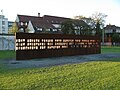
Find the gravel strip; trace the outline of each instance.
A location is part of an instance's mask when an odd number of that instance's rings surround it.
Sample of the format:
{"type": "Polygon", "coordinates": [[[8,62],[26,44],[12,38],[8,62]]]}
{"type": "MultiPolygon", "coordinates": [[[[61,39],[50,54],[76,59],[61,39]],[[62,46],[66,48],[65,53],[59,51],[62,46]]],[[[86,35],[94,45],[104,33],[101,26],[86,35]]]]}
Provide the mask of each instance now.
{"type": "Polygon", "coordinates": [[[49,67],[59,65],[61,65],[75,63],[79,63],[91,61],[104,60],[114,58],[120,58],[120,53],[112,54],[113,53],[108,54],[108,53],[106,54],[100,54],[86,55],[71,56],[60,57],[46,58],[36,59],[19,61],[13,60],[0,60],[0,63],[2,63],[10,69],[21,68],[25,68],[30,67],[28,68],[33,67],[49,67]]]}

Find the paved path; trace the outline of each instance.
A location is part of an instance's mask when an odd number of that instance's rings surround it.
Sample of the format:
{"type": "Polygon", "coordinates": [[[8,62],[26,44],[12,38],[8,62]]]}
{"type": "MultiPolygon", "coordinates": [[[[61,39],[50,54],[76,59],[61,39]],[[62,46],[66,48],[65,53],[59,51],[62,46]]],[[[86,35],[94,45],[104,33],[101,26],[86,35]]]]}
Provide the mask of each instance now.
{"type": "Polygon", "coordinates": [[[109,54],[101,54],[87,55],[70,56],[62,57],[47,58],[38,59],[26,60],[22,61],[10,60],[0,60],[0,63],[2,63],[7,66],[11,69],[15,68],[19,68],[32,67],[48,67],[52,66],[61,65],[75,63],[79,63],[86,62],[90,61],[103,60],[107,59],[108,60],[112,58],[120,58],[120,53],[113,54],[111,53],[109,54]]]}

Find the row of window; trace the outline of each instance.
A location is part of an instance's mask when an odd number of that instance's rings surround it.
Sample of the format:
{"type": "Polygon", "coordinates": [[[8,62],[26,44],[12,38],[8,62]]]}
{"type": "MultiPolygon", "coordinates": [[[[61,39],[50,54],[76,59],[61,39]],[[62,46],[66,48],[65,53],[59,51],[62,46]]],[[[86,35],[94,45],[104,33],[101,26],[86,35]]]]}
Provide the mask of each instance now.
{"type": "MultiPolygon", "coordinates": [[[[50,39],[46,40],[48,39],[43,39],[41,40],[42,42],[41,41],[40,43],[40,39],[27,39],[27,43],[25,44],[25,39],[16,39],[16,46],[27,46],[25,45],[29,46],[47,46],[45,45],[50,46],[54,45],[58,46],[62,46],[75,45],[73,44],[78,45],[90,45],[95,44],[96,45],[99,43],[94,41],[96,40],[82,40],[82,42],[77,41],[79,40],[75,41],[75,42],[74,44],[74,40],[63,40],[63,43],[61,39],[56,39],[54,44],[53,42],[53,39],[50,39]]],[[[81,40],[80,39],[80,41],[81,41],[81,40]]]]}
{"type": "Polygon", "coordinates": [[[60,39],[55,39],[55,43],[53,40],[54,39],[25,39],[27,40],[23,39],[16,39],[16,50],[30,50],[37,49],[35,50],[40,49],[47,49],[45,48],[49,49],[53,49],[66,48],[72,47],[73,48],[81,48],[81,47],[85,48],[89,47],[87,48],[94,47],[99,47],[98,42],[95,41],[97,40],[82,40],[76,39],[78,40],[70,39],[62,39],[64,40],[60,39]]]}
{"type": "MultiPolygon", "coordinates": [[[[55,32],[59,30],[57,29],[46,29],[46,31],[51,31],[55,32]]],[[[43,28],[37,28],[38,31],[43,31],[43,28]]],[[[61,30],[61,29],[60,28],[60,30],[61,30]]]]}
{"type": "MultiPolygon", "coordinates": [[[[49,46],[53,46],[54,44],[54,43],[27,43],[27,46],[47,46],[45,45],[49,46]]],[[[55,42],[55,46],[63,46],[74,45],[74,43],[70,42],[71,43],[56,43],[55,42]]],[[[98,43],[97,42],[93,43],[85,43],[87,42],[83,43],[85,42],[81,42],[79,43],[75,43],[76,46],[77,45],[97,45],[98,43]]],[[[16,43],[16,46],[25,46],[25,43],[16,43]]]]}
{"type": "Polygon", "coordinates": [[[20,24],[21,26],[26,25],[27,27],[27,21],[26,23],[22,22],[20,22],[20,24]]]}
{"type": "Polygon", "coordinates": [[[105,33],[112,33],[117,32],[115,33],[120,33],[120,29],[112,30],[113,29],[109,30],[105,30],[105,33]]]}
{"type": "MultiPolygon", "coordinates": [[[[53,39],[27,39],[27,42],[53,42],[53,39]]],[[[16,39],[16,42],[25,42],[25,39],[16,39]]]]}
{"type": "Polygon", "coordinates": [[[19,42],[25,42],[25,39],[16,39],[16,43],[19,42]]]}
{"type": "MultiPolygon", "coordinates": [[[[53,39],[27,39],[27,42],[35,42],[33,43],[38,42],[53,42],[53,39]]],[[[55,42],[62,42],[60,43],[65,42],[63,43],[68,42],[74,42],[74,39],[62,39],[64,40],[60,39],[55,39],[55,42]]],[[[81,40],[77,39],[79,40],[75,40],[75,42],[86,42],[91,43],[89,42],[93,43],[91,42],[96,42],[96,40],[81,40]]],[[[16,42],[25,42],[25,39],[16,39],[16,42]]]]}
{"type": "Polygon", "coordinates": [[[48,21],[46,22],[55,23],[61,23],[63,22],[55,21],[51,20],[53,21],[46,20],[48,21]]]}
{"type": "MultiPolygon", "coordinates": [[[[38,47],[36,46],[32,47],[34,46],[29,47],[27,46],[25,47],[16,47],[16,50],[38,50],[38,47]]],[[[41,46],[40,49],[45,49],[45,46],[41,46]]]]}
{"type": "Polygon", "coordinates": [[[44,46],[27,46],[19,47],[21,46],[16,46],[16,50],[36,50],[41,49],[39,50],[44,49],[56,49],[67,48],[71,47],[72,48],[81,48],[79,47],[85,48],[98,47],[100,46],[98,45],[72,45],[68,47],[67,45],[63,46],[46,46],[48,47],[44,46]]]}
{"type": "MultiPolygon", "coordinates": [[[[22,47],[16,47],[16,50],[35,50],[42,49],[46,49],[46,47],[44,46],[40,46],[38,49],[38,46],[29,46],[31,47],[28,46],[24,47],[26,46],[22,47]]],[[[59,46],[48,46],[47,49],[57,49],[62,48],[59,46]]],[[[63,49],[64,48],[69,48],[66,46],[62,46],[63,49]]]]}

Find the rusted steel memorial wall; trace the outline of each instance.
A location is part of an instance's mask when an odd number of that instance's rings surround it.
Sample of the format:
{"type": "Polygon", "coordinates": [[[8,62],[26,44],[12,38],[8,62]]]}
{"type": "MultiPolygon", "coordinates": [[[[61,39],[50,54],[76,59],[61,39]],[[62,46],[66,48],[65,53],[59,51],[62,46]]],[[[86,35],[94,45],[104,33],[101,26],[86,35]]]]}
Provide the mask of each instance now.
{"type": "Polygon", "coordinates": [[[50,57],[65,56],[79,55],[96,54],[101,53],[100,38],[96,36],[88,36],[72,35],[56,34],[48,34],[32,33],[16,33],[16,60],[22,60],[38,58],[50,57]]]}

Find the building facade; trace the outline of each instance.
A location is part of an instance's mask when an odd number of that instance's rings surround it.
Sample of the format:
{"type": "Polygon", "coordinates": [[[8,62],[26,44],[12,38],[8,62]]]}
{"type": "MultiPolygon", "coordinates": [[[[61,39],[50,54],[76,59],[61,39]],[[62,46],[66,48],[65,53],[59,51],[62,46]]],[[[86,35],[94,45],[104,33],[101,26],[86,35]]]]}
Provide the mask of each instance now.
{"type": "Polygon", "coordinates": [[[109,35],[110,37],[115,33],[120,34],[120,27],[113,25],[107,25],[105,28],[105,34],[108,38],[109,35]]]}
{"type": "Polygon", "coordinates": [[[15,36],[14,35],[6,34],[1,34],[0,37],[0,50],[15,50],[15,36]]]}
{"type": "Polygon", "coordinates": [[[120,28],[119,26],[111,25],[106,25],[105,29],[104,27],[105,33],[104,31],[105,35],[104,34],[105,38],[105,42],[111,42],[114,46],[114,42],[115,42],[119,43],[120,46],[120,28]],[[117,35],[117,36],[116,37],[116,35],[117,35]],[[116,40],[117,39],[119,40],[116,40]]]}
{"type": "Polygon", "coordinates": [[[61,28],[61,24],[65,22],[66,21],[70,20],[74,20],[74,26],[75,30],[77,27],[78,29],[82,27],[78,27],[78,24],[81,24],[81,26],[89,26],[82,20],[77,20],[68,18],[55,16],[45,15],[41,17],[40,18],[40,14],[37,15],[39,16],[33,16],[21,15],[17,15],[16,22],[19,30],[17,31],[21,32],[34,33],[43,33],[47,32],[52,33],[62,33],[61,28]]]}
{"type": "Polygon", "coordinates": [[[12,21],[8,21],[8,30],[11,28],[14,22],[12,21]]]}
{"type": "Polygon", "coordinates": [[[0,34],[8,34],[8,18],[4,18],[6,17],[4,15],[0,15],[0,34]]]}

